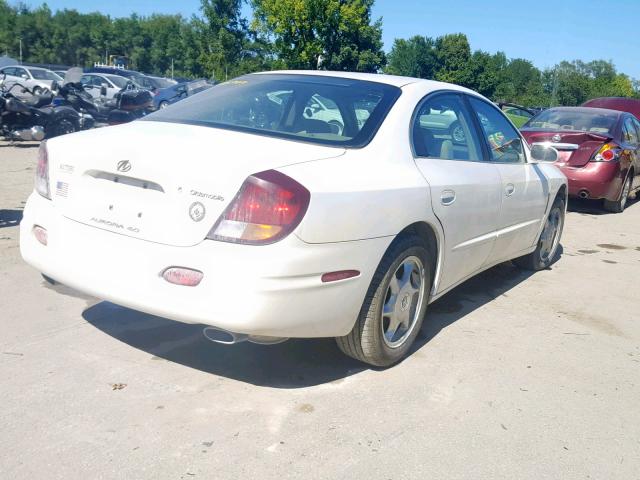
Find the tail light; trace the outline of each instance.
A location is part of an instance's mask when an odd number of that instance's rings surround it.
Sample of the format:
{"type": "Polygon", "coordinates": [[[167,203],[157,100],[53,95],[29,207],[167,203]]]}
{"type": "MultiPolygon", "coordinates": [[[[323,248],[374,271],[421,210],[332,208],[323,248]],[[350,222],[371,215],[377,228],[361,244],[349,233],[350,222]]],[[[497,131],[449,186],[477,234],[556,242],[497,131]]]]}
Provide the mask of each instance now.
{"type": "Polygon", "coordinates": [[[35,181],[35,190],[42,196],[48,199],[51,199],[49,180],[49,168],[48,155],[46,141],[43,141],[39,147],[38,158],[35,181]]]}
{"type": "Polygon", "coordinates": [[[592,159],[592,161],[599,162],[610,162],[618,160],[621,150],[619,146],[614,143],[605,143],[595,154],[592,159]]]}
{"type": "Polygon", "coordinates": [[[310,199],[309,191],[293,179],[277,171],[271,170],[249,176],[234,199],[208,234],[207,238],[215,240],[244,244],[261,245],[273,243],[287,236],[297,227],[304,216],[308,207],[310,199]]]}

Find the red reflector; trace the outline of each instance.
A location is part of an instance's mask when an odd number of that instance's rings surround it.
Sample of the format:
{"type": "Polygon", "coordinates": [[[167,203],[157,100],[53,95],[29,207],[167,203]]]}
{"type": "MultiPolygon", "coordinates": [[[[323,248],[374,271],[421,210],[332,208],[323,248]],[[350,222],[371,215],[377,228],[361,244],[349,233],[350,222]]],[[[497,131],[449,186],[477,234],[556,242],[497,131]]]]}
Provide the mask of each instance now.
{"type": "Polygon", "coordinates": [[[33,233],[36,238],[41,244],[46,246],[48,243],[48,233],[46,229],[37,225],[35,225],[33,229],[33,233]]]}
{"type": "Polygon", "coordinates": [[[203,277],[203,273],[199,271],[191,269],[179,267],[172,267],[165,270],[162,275],[167,282],[178,285],[187,286],[197,286],[201,281],[203,277]]]}
{"type": "Polygon", "coordinates": [[[321,276],[321,282],[325,283],[337,281],[355,277],[360,275],[360,272],[356,270],[345,270],[343,271],[339,271],[326,273],[321,276]]]}

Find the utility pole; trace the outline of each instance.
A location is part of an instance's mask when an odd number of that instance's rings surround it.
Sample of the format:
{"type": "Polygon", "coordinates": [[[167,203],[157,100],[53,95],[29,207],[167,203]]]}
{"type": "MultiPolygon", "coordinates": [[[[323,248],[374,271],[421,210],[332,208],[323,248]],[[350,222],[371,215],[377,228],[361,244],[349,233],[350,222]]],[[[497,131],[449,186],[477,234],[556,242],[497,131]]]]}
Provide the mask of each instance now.
{"type": "Polygon", "coordinates": [[[175,59],[171,58],[171,78],[174,79],[174,60],[175,59]]]}
{"type": "Polygon", "coordinates": [[[20,64],[22,64],[22,58],[23,54],[22,53],[22,40],[20,37],[19,42],[19,50],[20,64]]]}

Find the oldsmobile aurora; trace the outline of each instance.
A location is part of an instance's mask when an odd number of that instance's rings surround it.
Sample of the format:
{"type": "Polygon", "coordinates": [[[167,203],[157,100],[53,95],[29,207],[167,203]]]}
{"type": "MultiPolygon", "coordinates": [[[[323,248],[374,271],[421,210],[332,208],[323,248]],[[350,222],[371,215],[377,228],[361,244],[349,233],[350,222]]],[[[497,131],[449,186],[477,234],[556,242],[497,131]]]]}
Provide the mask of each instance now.
{"type": "Polygon", "coordinates": [[[538,271],[554,262],[564,224],[567,180],[553,164],[558,152],[542,144],[530,148],[500,110],[480,95],[458,86],[418,79],[378,75],[322,72],[279,72],[248,75],[213,88],[131,124],[78,133],[50,140],[40,148],[35,190],[28,200],[21,226],[21,251],[24,259],[48,278],[121,305],[184,322],[203,324],[205,335],[215,341],[273,343],[292,337],[335,337],[342,352],[371,365],[388,366],[402,359],[419,332],[428,304],[472,276],[496,264],[513,259],[518,265],[538,271]],[[333,111],[325,120],[314,115],[318,101],[333,111]],[[339,130],[326,119],[341,122],[339,130]]]}

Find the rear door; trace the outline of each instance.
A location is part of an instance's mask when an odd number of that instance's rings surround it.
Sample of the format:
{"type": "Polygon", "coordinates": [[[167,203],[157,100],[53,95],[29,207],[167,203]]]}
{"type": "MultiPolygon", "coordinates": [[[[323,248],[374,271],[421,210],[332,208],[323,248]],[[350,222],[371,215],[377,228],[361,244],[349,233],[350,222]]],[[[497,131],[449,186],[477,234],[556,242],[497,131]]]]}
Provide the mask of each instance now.
{"type": "Polygon", "coordinates": [[[485,265],[494,246],[496,228],[499,220],[502,182],[496,165],[482,160],[481,142],[473,125],[471,115],[459,93],[444,93],[429,96],[419,105],[412,128],[413,147],[416,164],[430,186],[433,209],[444,230],[444,259],[439,291],[445,290],[476,272],[485,265]]]}
{"type": "Polygon", "coordinates": [[[549,187],[546,178],[535,164],[527,163],[521,136],[498,108],[476,97],[469,96],[469,102],[478,122],[485,147],[485,161],[493,164],[498,169],[501,179],[501,192],[502,204],[495,246],[489,261],[493,263],[513,258],[534,244],[537,238],[548,201],[549,187]]]}

